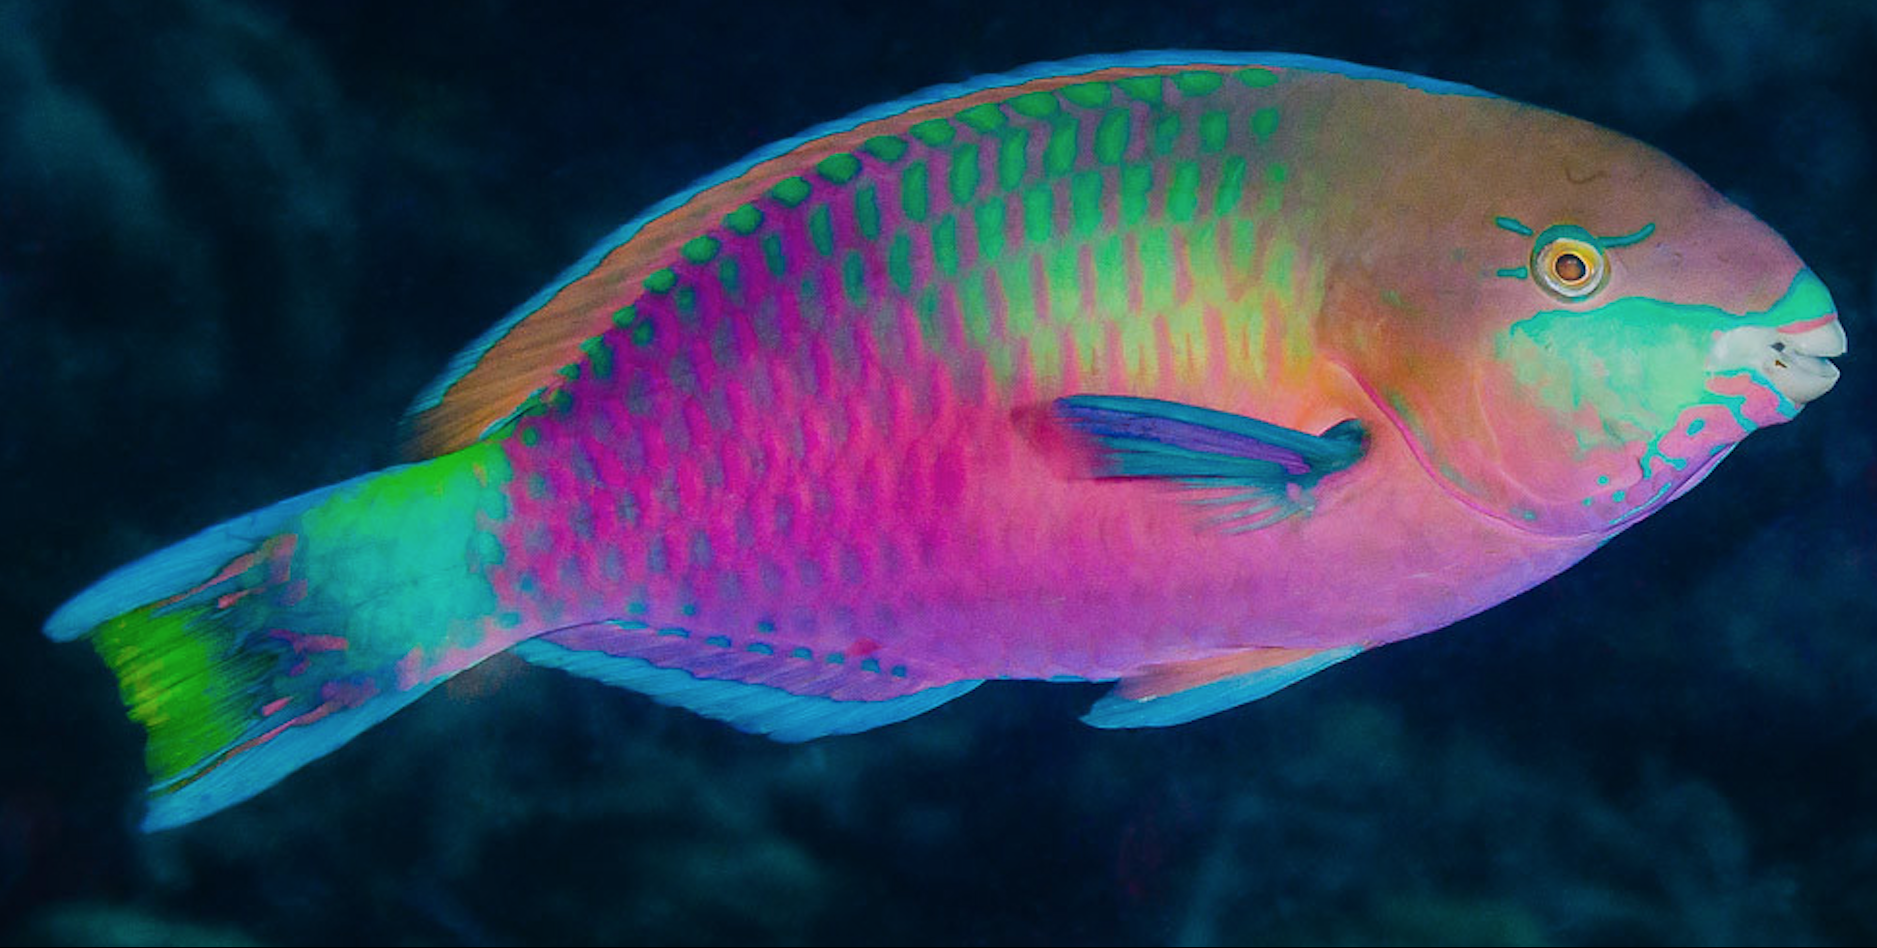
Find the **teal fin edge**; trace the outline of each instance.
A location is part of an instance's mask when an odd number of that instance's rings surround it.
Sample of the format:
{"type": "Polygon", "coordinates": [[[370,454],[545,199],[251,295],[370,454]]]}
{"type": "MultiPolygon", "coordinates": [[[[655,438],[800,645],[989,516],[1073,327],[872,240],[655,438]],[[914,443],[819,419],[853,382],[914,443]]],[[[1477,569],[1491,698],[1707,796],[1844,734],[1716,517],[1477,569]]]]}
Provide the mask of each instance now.
{"type": "Polygon", "coordinates": [[[55,641],[69,641],[81,637],[101,623],[205,581],[233,559],[248,552],[265,539],[280,532],[288,521],[325,500],[331,494],[398,467],[393,467],[320,488],[209,527],[191,537],[147,555],[109,573],[70,599],[50,616],[43,627],[44,634],[55,641]]]}
{"type": "Polygon", "coordinates": [[[175,778],[150,788],[147,811],[140,829],[149,833],[187,824],[254,797],[307,764],[321,758],[427,693],[438,681],[404,691],[380,694],[362,705],[341,711],[306,725],[286,728],[270,739],[254,745],[212,767],[175,778]]]}
{"type": "Polygon", "coordinates": [[[1260,699],[1364,651],[1361,645],[1318,651],[1307,658],[1244,675],[1212,682],[1182,691],[1144,700],[1123,698],[1112,692],[1098,700],[1081,720],[1092,726],[1102,728],[1164,727],[1182,724],[1260,699]]]}
{"type": "Polygon", "coordinates": [[[518,644],[512,651],[524,660],[646,694],[661,704],[684,708],[749,733],[764,735],[778,741],[794,743],[832,735],[856,733],[894,723],[925,713],[976,688],[981,680],[963,680],[880,701],[847,701],[812,695],[798,695],[773,686],[731,680],[699,678],[682,669],[662,667],[641,658],[570,649],[540,638],[518,644]]]}

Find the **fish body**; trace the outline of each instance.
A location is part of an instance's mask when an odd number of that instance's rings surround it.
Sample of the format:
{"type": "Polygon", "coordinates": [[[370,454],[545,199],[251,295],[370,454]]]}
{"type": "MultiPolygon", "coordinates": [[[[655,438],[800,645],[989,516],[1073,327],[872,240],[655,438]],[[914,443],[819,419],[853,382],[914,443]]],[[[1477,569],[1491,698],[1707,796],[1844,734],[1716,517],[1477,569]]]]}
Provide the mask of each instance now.
{"type": "Polygon", "coordinates": [[[628,687],[786,741],[868,729],[925,711],[990,678],[1119,680],[1086,719],[1100,727],[1174,724],[1246,702],[1371,647],[1439,628],[1541,583],[1698,482],[1747,432],[1788,419],[1831,386],[1844,340],[1828,293],[1779,237],[1659,152],[1594,126],[1453,84],[1304,57],[1164,52],[1041,66],[895,102],[766,150],[635,220],[472,346],[412,409],[413,463],[318,491],[222,525],[109,576],[51,617],[48,635],[89,638],[120,677],[127,706],[150,731],[151,828],[184,823],[251,795],[457,673],[500,651],[628,687]]]}

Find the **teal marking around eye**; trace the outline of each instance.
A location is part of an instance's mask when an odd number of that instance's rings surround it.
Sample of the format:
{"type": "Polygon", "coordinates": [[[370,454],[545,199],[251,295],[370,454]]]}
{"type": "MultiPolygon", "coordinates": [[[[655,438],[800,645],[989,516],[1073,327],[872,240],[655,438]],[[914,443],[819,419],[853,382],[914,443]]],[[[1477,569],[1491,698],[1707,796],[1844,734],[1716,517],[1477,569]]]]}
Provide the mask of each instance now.
{"type": "Polygon", "coordinates": [[[1572,239],[1582,241],[1602,250],[1599,239],[1583,228],[1572,224],[1558,224],[1548,227],[1537,235],[1533,242],[1532,256],[1535,261],[1541,249],[1560,239],[1572,239]]]}
{"type": "Polygon", "coordinates": [[[1524,266],[1503,268],[1496,271],[1496,276],[1524,280],[1529,278],[1529,268],[1524,266]]]}
{"type": "Polygon", "coordinates": [[[1499,216],[1494,219],[1495,225],[1504,230],[1523,236],[1533,236],[1535,232],[1531,228],[1514,218],[1505,216],[1499,216]]]}
{"type": "Polygon", "coordinates": [[[1641,242],[1651,237],[1656,228],[1652,221],[1631,234],[1615,236],[1601,236],[1595,238],[1596,243],[1605,248],[1627,246],[1641,242]]]}

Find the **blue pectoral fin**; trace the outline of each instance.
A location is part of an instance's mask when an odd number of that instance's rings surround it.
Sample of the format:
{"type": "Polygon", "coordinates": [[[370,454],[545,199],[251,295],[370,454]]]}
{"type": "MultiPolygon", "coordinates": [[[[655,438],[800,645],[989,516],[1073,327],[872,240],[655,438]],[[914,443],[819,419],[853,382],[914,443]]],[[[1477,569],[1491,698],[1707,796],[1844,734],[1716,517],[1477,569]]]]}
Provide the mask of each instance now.
{"type": "Polygon", "coordinates": [[[551,633],[516,645],[514,653],[525,660],[643,693],[663,704],[684,708],[743,730],[785,742],[800,742],[831,735],[855,733],[895,723],[929,711],[977,687],[978,679],[928,684],[856,665],[833,666],[776,652],[710,644],[714,637],[662,635],[637,623],[600,623],[551,633]],[[843,699],[811,692],[826,689],[840,676],[862,676],[855,690],[868,695],[862,699],[843,699]]]}
{"type": "Polygon", "coordinates": [[[1257,700],[1363,651],[1362,645],[1313,651],[1279,649],[1291,660],[1269,665],[1255,658],[1246,661],[1208,660],[1159,666],[1141,675],[1124,679],[1114,690],[1097,701],[1083,718],[1084,723],[1103,728],[1161,727],[1182,724],[1257,700]],[[1232,673],[1246,665],[1261,666],[1249,671],[1232,673]]]}
{"type": "Polygon", "coordinates": [[[1365,453],[1366,431],[1359,419],[1347,419],[1316,435],[1235,414],[1169,401],[1124,396],[1078,395],[1057,399],[1052,406],[1054,417],[1080,436],[1093,457],[1095,478],[1157,479],[1208,493],[1197,502],[1224,508],[1215,521],[1236,532],[1266,526],[1311,508],[1310,489],[1327,476],[1355,464],[1365,453]]]}

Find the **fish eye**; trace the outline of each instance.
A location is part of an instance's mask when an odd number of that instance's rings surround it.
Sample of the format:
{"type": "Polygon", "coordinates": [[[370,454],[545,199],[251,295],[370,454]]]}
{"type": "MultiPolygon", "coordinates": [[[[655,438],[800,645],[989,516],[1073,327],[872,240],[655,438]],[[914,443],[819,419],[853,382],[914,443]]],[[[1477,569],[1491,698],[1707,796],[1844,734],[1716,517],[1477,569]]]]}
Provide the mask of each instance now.
{"type": "Polygon", "coordinates": [[[1601,248],[1591,241],[1572,236],[1558,235],[1539,243],[1534,249],[1531,264],[1531,271],[1539,283],[1552,294],[1567,300],[1584,299],[1602,287],[1608,272],[1606,258],[1601,248]]]}

